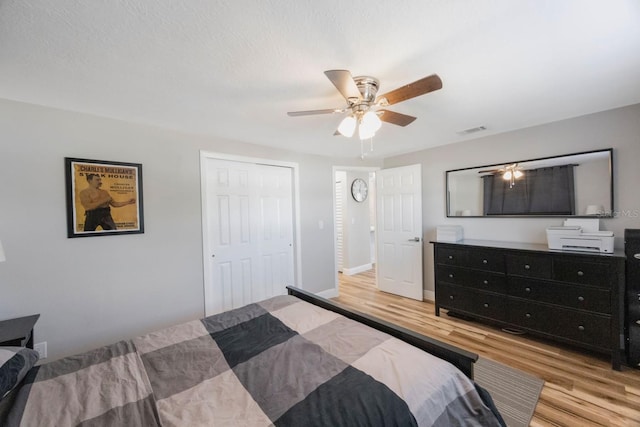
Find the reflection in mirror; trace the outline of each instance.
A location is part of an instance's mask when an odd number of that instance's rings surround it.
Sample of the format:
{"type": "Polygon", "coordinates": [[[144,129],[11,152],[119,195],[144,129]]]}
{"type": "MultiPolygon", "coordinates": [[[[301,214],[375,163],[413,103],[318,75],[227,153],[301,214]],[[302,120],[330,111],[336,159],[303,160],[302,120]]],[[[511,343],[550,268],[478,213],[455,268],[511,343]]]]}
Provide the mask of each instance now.
{"type": "Polygon", "coordinates": [[[599,150],[523,161],[518,161],[446,171],[447,199],[447,217],[468,216],[480,217],[485,216],[588,216],[611,217],[613,213],[613,186],[612,149],[599,150]]]}

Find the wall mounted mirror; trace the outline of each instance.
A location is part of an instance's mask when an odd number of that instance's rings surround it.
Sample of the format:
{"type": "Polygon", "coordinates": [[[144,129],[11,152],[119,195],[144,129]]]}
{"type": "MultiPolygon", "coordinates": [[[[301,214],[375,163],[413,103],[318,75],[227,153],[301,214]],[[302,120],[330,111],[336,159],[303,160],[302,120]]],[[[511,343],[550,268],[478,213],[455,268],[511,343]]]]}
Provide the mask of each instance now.
{"type": "Polygon", "coordinates": [[[503,217],[507,216],[524,217],[558,216],[565,217],[613,217],[613,177],[612,148],[593,151],[527,160],[519,160],[503,163],[446,171],[447,217],[503,217]]]}

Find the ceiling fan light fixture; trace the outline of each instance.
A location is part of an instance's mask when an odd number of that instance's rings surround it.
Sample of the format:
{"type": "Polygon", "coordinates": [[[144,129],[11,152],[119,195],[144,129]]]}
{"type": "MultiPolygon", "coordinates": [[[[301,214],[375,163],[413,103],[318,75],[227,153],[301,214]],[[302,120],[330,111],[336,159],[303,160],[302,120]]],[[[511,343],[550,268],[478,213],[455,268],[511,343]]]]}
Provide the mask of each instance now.
{"type": "Polygon", "coordinates": [[[371,126],[367,126],[367,125],[361,122],[358,128],[359,139],[363,140],[372,138],[375,134],[375,130],[371,126]]]}
{"type": "Polygon", "coordinates": [[[517,179],[521,178],[524,175],[522,171],[518,170],[515,170],[514,173],[514,178],[517,179]]]}
{"type": "Polygon", "coordinates": [[[382,122],[378,116],[374,111],[369,110],[364,114],[362,118],[362,122],[361,126],[365,126],[370,129],[372,129],[374,133],[378,131],[381,128],[382,122]]]}
{"type": "Polygon", "coordinates": [[[511,180],[512,176],[512,174],[511,170],[507,170],[503,175],[503,179],[506,180],[511,180]]]}
{"type": "Polygon", "coordinates": [[[350,115],[345,117],[340,124],[337,129],[340,134],[346,137],[350,137],[354,134],[357,122],[355,116],[350,115]]]}

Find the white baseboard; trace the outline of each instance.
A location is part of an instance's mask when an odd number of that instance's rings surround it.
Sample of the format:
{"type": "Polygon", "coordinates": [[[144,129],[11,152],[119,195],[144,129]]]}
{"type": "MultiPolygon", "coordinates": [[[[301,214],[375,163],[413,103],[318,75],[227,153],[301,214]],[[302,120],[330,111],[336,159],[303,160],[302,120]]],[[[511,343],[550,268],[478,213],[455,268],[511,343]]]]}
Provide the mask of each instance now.
{"type": "Polygon", "coordinates": [[[435,301],[435,292],[433,291],[423,290],[423,298],[426,300],[433,302],[435,301]]]}
{"type": "Polygon", "coordinates": [[[333,289],[329,289],[321,292],[316,293],[316,295],[321,297],[329,299],[330,298],[334,298],[339,296],[338,290],[334,288],[333,289]]]}
{"type": "Polygon", "coordinates": [[[352,268],[343,268],[343,269],[342,273],[346,275],[353,275],[369,270],[373,268],[373,265],[370,263],[352,268]]]}

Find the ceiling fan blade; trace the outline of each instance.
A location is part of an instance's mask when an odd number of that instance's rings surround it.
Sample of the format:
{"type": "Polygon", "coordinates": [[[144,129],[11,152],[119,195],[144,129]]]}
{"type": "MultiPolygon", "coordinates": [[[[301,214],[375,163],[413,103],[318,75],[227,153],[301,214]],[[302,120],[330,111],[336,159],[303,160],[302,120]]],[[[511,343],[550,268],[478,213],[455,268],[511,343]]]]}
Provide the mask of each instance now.
{"type": "Polygon", "coordinates": [[[403,114],[388,110],[378,110],[383,113],[379,116],[380,120],[389,123],[404,127],[416,120],[416,117],[411,116],[403,114]]]}
{"type": "Polygon", "coordinates": [[[361,94],[351,74],[348,70],[329,70],[324,72],[329,79],[343,96],[346,99],[352,103],[361,99],[361,94]]]}
{"type": "Polygon", "coordinates": [[[376,103],[384,97],[388,103],[381,105],[391,105],[437,90],[442,88],[442,82],[438,75],[434,74],[414,82],[401,87],[382,95],[378,96],[376,103]]]}
{"type": "Polygon", "coordinates": [[[325,114],[340,113],[346,111],[343,109],[338,109],[334,108],[332,109],[311,110],[303,111],[288,112],[286,113],[290,116],[301,116],[312,115],[325,114]]]}

